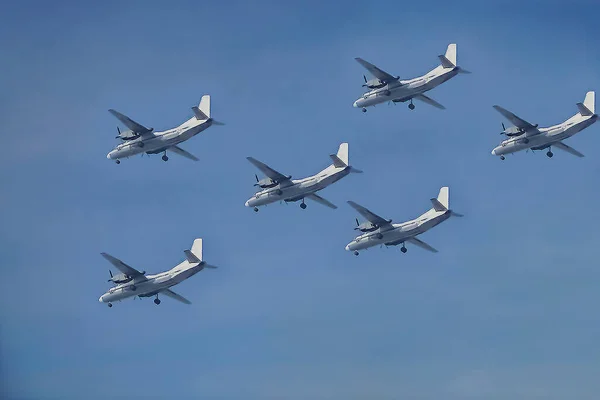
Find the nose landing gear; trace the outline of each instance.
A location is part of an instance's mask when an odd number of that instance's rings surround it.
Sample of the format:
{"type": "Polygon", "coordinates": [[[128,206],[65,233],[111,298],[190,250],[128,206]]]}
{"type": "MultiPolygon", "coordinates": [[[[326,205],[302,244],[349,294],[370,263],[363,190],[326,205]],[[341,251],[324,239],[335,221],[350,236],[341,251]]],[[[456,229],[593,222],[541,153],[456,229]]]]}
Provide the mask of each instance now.
{"type": "Polygon", "coordinates": [[[113,306],[112,303],[108,303],[108,307],[111,308],[113,306]]]}
{"type": "Polygon", "coordinates": [[[501,161],[502,160],[505,160],[505,156],[501,155],[503,156],[500,156],[501,161]]]}
{"type": "Polygon", "coordinates": [[[359,252],[355,250],[354,253],[355,256],[358,256],[359,254],[359,252]]]}
{"type": "Polygon", "coordinates": [[[364,113],[368,112],[367,111],[367,110],[364,106],[362,109],[363,114],[364,113]]]}
{"type": "Polygon", "coordinates": [[[259,210],[258,207],[254,207],[253,211],[254,210],[256,212],[260,211],[259,210]]]}

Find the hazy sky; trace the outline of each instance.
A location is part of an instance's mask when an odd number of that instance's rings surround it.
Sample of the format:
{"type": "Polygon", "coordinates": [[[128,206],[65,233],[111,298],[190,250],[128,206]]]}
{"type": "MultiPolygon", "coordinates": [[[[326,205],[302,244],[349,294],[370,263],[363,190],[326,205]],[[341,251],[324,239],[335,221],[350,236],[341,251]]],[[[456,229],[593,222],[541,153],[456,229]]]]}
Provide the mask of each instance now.
{"type": "Polygon", "coordinates": [[[5,4],[0,15],[0,131],[4,149],[0,162],[0,325],[1,397],[20,399],[195,398],[218,399],[595,399],[600,389],[598,223],[600,125],[595,125],[566,142],[587,155],[582,160],[557,150],[552,160],[540,152],[510,156],[503,162],[489,153],[500,141],[502,117],[491,108],[498,103],[530,122],[548,126],[572,116],[587,90],[600,91],[599,3],[595,2],[507,2],[488,8],[476,2],[169,2],[13,2],[5,4]],[[210,129],[181,146],[201,159],[196,163],[173,155],[166,164],[158,156],[128,159],[117,165],[105,158],[115,143],[117,121],[106,110],[113,107],[148,127],[167,129],[192,116],[190,108],[206,93],[212,95],[212,115],[228,125],[210,129]],[[350,142],[350,163],[366,173],[348,177],[320,193],[340,208],[273,204],[256,213],[243,204],[254,192],[254,168],[244,157],[252,155],[286,174],[302,177],[323,169],[341,141],[350,142]],[[355,212],[344,203],[351,199],[398,223],[423,213],[442,185],[450,186],[450,206],[466,218],[449,220],[421,237],[441,252],[434,255],[413,246],[403,255],[398,248],[371,249],[356,257],[343,248],[354,236],[355,212]],[[448,108],[444,112],[419,102],[412,113],[405,104],[376,106],[364,114],[350,105],[362,92],[363,69],[352,58],[360,56],[406,79],[432,70],[450,42],[458,43],[458,64],[474,73],[457,77],[427,94],[448,108]],[[194,302],[190,307],[165,298],[158,308],[150,299],[122,301],[110,309],[97,298],[108,289],[109,265],[98,253],[105,251],[141,270],[158,273],[179,263],[195,237],[203,237],[205,260],[221,268],[204,271],[173,289],[194,302]]]}

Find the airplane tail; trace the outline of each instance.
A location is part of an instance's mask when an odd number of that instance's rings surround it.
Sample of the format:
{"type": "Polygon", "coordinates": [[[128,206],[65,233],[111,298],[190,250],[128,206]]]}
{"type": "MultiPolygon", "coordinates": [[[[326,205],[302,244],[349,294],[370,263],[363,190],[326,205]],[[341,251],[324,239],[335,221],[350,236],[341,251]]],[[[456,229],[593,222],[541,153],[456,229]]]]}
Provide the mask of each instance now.
{"type": "Polygon", "coordinates": [[[204,262],[203,257],[203,238],[198,238],[194,240],[191,250],[185,250],[184,252],[186,256],[187,260],[190,264],[197,264],[202,263],[202,268],[218,268],[215,266],[211,265],[204,262]]]}
{"type": "MultiPolygon", "coordinates": [[[[345,142],[340,144],[337,154],[329,156],[333,162],[333,167],[338,168],[345,168],[349,166],[348,143],[345,142]]],[[[350,167],[350,172],[360,173],[363,171],[350,167]]]]}
{"type": "Polygon", "coordinates": [[[595,114],[595,93],[594,91],[590,91],[588,92],[587,92],[583,103],[577,103],[578,109],[579,109],[579,113],[583,116],[590,116],[594,114],[595,114]]]}
{"type": "MultiPolygon", "coordinates": [[[[199,238],[195,240],[194,239],[194,244],[192,244],[192,248],[191,250],[187,250],[190,254],[194,256],[194,258],[198,261],[193,261],[196,262],[201,262],[202,260],[202,240],[203,239],[199,238]]],[[[189,260],[191,262],[189,258],[188,256],[188,262],[189,260]]]]}
{"type": "Polygon", "coordinates": [[[195,115],[196,119],[201,121],[210,119],[210,95],[206,95],[202,96],[201,100],[198,106],[191,107],[195,115]]]}
{"type": "Polygon", "coordinates": [[[463,215],[450,210],[449,205],[449,187],[442,187],[439,192],[437,198],[432,198],[431,200],[433,207],[428,213],[440,212],[444,212],[449,211],[452,216],[462,217],[463,215]]]}
{"type": "Polygon", "coordinates": [[[455,69],[456,67],[457,72],[467,74],[471,73],[471,72],[459,67],[457,63],[457,45],[454,43],[448,45],[445,55],[440,55],[438,56],[440,60],[441,64],[443,68],[455,69]]]}

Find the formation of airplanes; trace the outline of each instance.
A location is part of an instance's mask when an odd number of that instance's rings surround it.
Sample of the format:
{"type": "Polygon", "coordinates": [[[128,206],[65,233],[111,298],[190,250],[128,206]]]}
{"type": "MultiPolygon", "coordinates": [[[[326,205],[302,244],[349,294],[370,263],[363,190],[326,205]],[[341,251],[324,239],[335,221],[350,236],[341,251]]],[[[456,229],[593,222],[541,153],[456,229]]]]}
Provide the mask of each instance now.
{"type": "MultiPolygon", "coordinates": [[[[259,207],[278,202],[300,202],[301,209],[306,209],[306,198],[332,209],[338,207],[316,193],[353,173],[363,173],[349,164],[349,143],[340,143],[337,154],[330,154],[331,164],[317,174],[301,179],[292,179],[292,175],[285,175],[251,156],[246,159],[265,175],[261,180],[255,173],[257,192],[244,203],[258,213],[259,207]]],[[[434,253],[436,249],[417,237],[453,216],[463,217],[449,208],[449,189],[446,185],[440,189],[438,197],[430,199],[433,207],[415,219],[401,223],[393,223],[391,219],[385,219],[353,201],[347,203],[367,221],[361,223],[356,217],[356,230],[360,232],[344,249],[357,255],[363,250],[376,246],[401,246],[402,253],[406,253],[408,243],[434,253]]],[[[159,132],[147,128],[115,110],[108,111],[128,128],[122,131],[117,127],[118,137],[122,142],[106,155],[118,164],[124,159],[139,154],[161,154],[164,161],[168,160],[167,151],[195,161],[199,159],[179,146],[179,145],[214,125],[224,125],[211,117],[210,95],[203,95],[198,106],[192,107],[194,116],[175,128],[159,132]]],[[[582,153],[562,142],[599,120],[595,110],[595,92],[588,91],[582,103],[577,103],[578,110],[576,114],[560,124],[544,128],[520,118],[511,112],[497,105],[492,106],[513,125],[506,128],[502,122],[503,134],[507,138],[490,152],[504,161],[505,155],[524,150],[547,150],[547,157],[553,157],[552,148],[557,148],[578,157],[583,157],[582,153]]],[[[455,43],[448,45],[445,55],[439,55],[440,65],[424,75],[407,81],[393,76],[361,58],[355,59],[375,77],[369,80],[363,75],[367,91],[352,105],[366,113],[367,108],[385,102],[409,102],[409,109],[414,109],[413,98],[440,109],[446,109],[441,104],[424,94],[460,73],[470,73],[457,65],[457,48],[455,43]]],[[[114,276],[110,269],[110,280],[115,285],[100,297],[99,301],[112,307],[113,302],[133,297],[155,297],[154,304],[160,304],[159,294],[189,305],[189,300],[169,289],[206,268],[217,268],[203,261],[201,238],[194,240],[191,250],[185,250],[186,259],[170,270],[153,275],[146,275],[107,253],[100,254],[120,272],[114,276]]]]}

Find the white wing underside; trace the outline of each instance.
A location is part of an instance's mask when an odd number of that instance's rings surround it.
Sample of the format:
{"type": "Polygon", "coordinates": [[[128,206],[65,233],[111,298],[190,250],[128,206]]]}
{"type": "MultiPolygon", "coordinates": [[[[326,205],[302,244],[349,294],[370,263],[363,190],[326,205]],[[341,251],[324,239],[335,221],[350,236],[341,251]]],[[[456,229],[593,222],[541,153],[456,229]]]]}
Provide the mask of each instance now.
{"type": "Polygon", "coordinates": [[[320,196],[314,193],[306,196],[306,198],[310,199],[332,209],[337,209],[337,206],[320,196]]]}
{"type": "Polygon", "coordinates": [[[552,146],[559,149],[578,157],[584,157],[584,155],[578,151],[560,141],[559,142],[553,143],[552,146]]]}
{"type": "Polygon", "coordinates": [[[160,293],[166,296],[183,303],[186,304],[191,304],[191,302],[182,296],[169,289],[165,289],[160,292],[160,293]]]}
{"type": "Polygon", "coordinates": [[[176,146],[172,146],[168,148],[168,150],[176,154],[194,161],[198,161],[199,159],[192,154],[188,152],[180,147],[176,146]]]}

